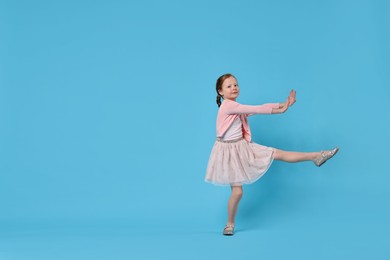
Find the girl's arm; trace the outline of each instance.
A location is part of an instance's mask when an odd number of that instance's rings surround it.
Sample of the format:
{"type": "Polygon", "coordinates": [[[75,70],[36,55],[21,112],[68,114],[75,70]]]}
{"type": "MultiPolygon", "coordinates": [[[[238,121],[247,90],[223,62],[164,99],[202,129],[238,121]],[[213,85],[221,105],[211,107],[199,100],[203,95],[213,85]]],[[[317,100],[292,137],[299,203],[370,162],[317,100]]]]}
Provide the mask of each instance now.
{"type": "Polygon", "coordinates": [[[236,102],[232,102],[228,101],[230,102],[226,104],[225,109],[226,113],[229,114],[246,114],[250,115],[257,114],[271,114],[273,110],[274,109],[279,107],[279,103],[269,103],[261,105],[254,106],[250,105],[243,105],[236,102]]]}
{"type": "MultiPolygon", "coordinates": [[[[270,112],[272,113],[276,113],[272,111],[274,111],[274,109],[279,108],[282,108],[284,106],[285,102],[281,103],[275,103],[273,109],[272,107],[273,110],[270,112]]],[[[256,114],[254,113],[250,113],[252,114],[248,114],[248,116],[251,116],[256,114]]]]}

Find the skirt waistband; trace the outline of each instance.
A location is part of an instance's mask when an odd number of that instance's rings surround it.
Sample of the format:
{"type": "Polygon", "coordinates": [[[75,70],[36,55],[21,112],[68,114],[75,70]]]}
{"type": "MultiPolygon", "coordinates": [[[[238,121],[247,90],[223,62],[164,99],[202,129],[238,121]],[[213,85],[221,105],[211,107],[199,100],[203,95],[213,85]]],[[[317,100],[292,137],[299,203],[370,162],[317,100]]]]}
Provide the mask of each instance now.
{"type": "Polygon", "coordinates": [[[237,138],[239,139],[229,140],[222,140],[222,139],[217,137],[216,140],[216,141],[224,143],[234,143],[240,141],[244,139],[243,137],[237,138]]]}

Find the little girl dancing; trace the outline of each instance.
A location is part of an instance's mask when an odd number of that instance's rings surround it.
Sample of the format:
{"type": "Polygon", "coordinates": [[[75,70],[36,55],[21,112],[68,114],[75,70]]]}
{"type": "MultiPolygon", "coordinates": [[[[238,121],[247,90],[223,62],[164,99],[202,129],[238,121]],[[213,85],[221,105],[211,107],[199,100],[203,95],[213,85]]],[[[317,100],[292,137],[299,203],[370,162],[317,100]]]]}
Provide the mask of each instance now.
{"type": "Polygon", "coordinates": [[[270,166],[274,159],[287,162],[294,162],[311,161],[318,167],[334,156],[340,150],[336,147],[335,149],[318,152],[303,152],[285,151],[251,142],[251,133],[247,117],[256,114],[278,114],[286,112],[296,101],[296,92],[292,89],[286,101],[282,103],[271,103],[255,106],[244,105],[235,102],[240,92],[236,77],[231,74],[224,74],[216,81],[217,101],[219,108],[216,125],[217,135],[208,163],[205,181],[211,183],[218,185],[227,185],[231,186],[232,193],[228,202],[228,218],[227,223],[223,231],[224,235],[234,235],[235,218],[240,200],[243,192],[242,185],[253,183],[263,176],[270,166]]]}

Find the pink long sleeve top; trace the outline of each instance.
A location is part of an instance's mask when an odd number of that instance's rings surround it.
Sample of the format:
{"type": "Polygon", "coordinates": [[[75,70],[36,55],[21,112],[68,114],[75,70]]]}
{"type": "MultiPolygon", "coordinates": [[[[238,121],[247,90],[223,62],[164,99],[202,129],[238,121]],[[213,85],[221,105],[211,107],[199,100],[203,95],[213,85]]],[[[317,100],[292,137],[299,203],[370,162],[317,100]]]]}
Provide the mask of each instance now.
{"type": "Polygon", "coordinates": [[[222,138],[226,132],[233,123],[236,118],[239,116],[242,123],[243,138],[249,142],[251,142],[251,133],[247,117],[256,114],[271,114],[273,108],[278,108],[280,103],[269,103],[261,105],[251,106],[253,105],[242,105],[235,101],[225,99],[222,103],[219,109],[217,117],[216,128],[217,138],[222,138]]]}

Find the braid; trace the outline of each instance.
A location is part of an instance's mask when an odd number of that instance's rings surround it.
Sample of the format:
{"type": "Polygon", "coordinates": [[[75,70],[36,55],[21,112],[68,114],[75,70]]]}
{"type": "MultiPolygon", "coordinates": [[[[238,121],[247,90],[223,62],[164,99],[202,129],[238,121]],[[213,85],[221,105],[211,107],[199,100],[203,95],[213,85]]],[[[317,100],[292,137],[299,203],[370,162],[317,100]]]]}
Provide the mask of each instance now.
{"type": "Polygon", "coordinates": [[[219,95],[217,95],[216,102],[218,106],[219,108],[221,104],[221,96],[219,95]]]}

